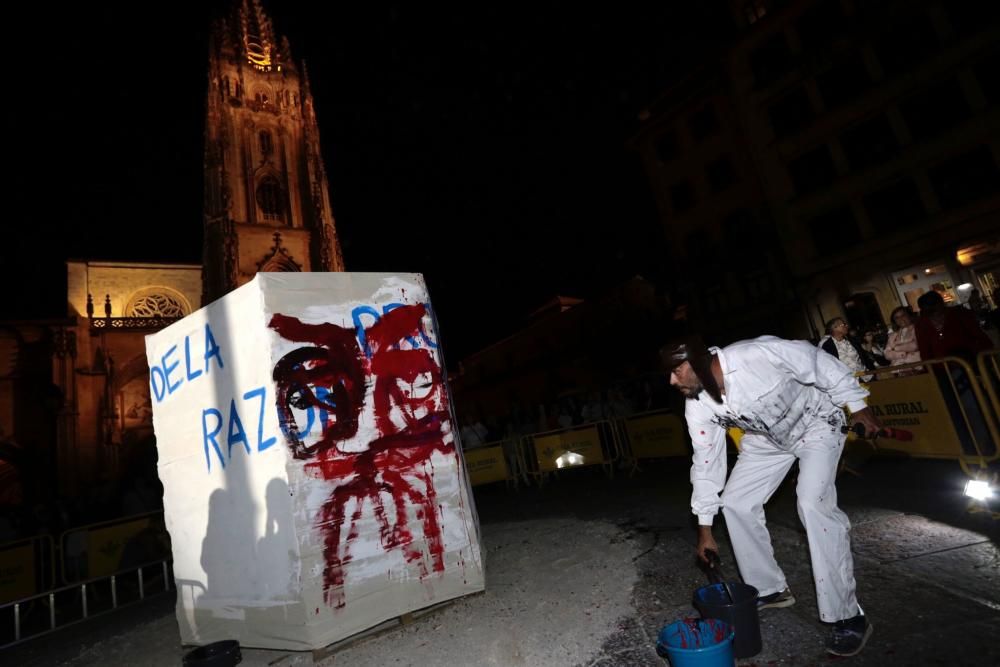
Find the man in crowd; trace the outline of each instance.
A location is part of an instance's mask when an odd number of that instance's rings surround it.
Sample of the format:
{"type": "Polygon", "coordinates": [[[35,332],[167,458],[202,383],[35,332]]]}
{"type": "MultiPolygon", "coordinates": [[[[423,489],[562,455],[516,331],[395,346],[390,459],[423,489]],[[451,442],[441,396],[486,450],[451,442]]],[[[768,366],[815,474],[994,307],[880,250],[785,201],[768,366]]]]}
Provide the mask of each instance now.
{"type": "Polygon", "coordinates": [[[916,324],[916,337],[922,359],[933,359],[949,356],[957,356],[974,365],[979,352],[993,347],[992,342],[980,326],[976,315],[970,310],[960,307],[947,308],[939,292],[932,290],[921,295],[917,303],[920,310],[920,316],[916,324]]]}
{"type": "MultiPolygon", "coordinates": [[[[917,302],[920,312],[915,328],[916,339],[922,359],[937,359],[952,356],[961,358],[976,370],[978,353],[993,347],[992,342],[980,326],[976,315],[971,311],[962,307],[946,307],[943,298],[939,292],[932,290],[921,295],[917,302]]],[[[947,367],[936,366],[932,369],[942,390],[942,396],[949,410],[965,454],[991,453],[998,444],[993,442],[972,385],[973,380],[964,368],[950,363],[947,367]]]]}
{"type": "MultiPolygon", "coordinates": [[[[820,341],[819,346],[824,350],[841,361],[853,371],[858,372],[875,369],[874,361],[855,338],[849,335],[849,324],[842,318],[838,317],[830,320],[826,324],[826,336],[820,341]]],[[[866,376],[865,381],[871,380],[871,376],[866,376]]]]}
{"type": "Polygon", "coordinates": [[[707,563],[706,550],[719,551],[711,530],[714,516],[721,507],[739,568],[745,582],[759,589],[758,608],[787,607],[796,602],[774,557],[763,509],[796,460],[799,464],[797,495],[798,513],[806,529],[821,621],[834,624],[826,649],[834,655],[849,656],[859,653],[873,631],[856,599],[848,517],[838,508],[835,477],[845,438],[845,406],[852,414],[851,423],[862,424],[867,435],[875,434],[881,426],[863,400],[868,394],[844,363],[808,343],[767,336],[709,350],[694,336],[667,345],[659,352],[672,383],[686,398],[685,414],[693,446],[692,509],[699,522],[697,553],[707,563]],[[740,454],[727,484],[726,429],[734,427],[744,430],[740,454]]]}

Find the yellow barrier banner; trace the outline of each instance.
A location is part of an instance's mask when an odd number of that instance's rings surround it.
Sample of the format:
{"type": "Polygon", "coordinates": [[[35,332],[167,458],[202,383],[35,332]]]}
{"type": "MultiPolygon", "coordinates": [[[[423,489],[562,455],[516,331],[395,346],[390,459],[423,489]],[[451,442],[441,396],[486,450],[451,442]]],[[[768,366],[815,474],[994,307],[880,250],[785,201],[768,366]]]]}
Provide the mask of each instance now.
{"type": "Polygon", "coordinates": [[[123,554],[127,544],[137,535],[150,526],[150,518],[144,518],[106,527],[90,529],[87,536],[87,548],[88,576],[93,577],[107,576],[119,571],[123,554]]]}
{"type": "Polygon", "coordinates": [[[509,478],[509,474],[502,446],[496,446],[466,450],[463,454],[469,474],[470,482],[472,486],[507,480],[509,478]]]}
{"type": "Polygon", "coordinates": [[[677,415],[667,414],[655,414],[627,419],[625,425],[633,456],[637,459],[679,456],[687,456],[689,451],[686,445],[683,422],[677,415]]]}
{"type": "Polygon", "coordinates": [[[932,373],[882,379],[866,385],[871,394],[866,402],[884,426],[913,432],[914,438],[912,442],[901,442],[884,439],[878,439],[878,449],[899,451],[921,458],[958,458],[962,450],[960,442],[937,381],[932,373]]]}
{"type": "Polygon", "coordinates": [[[598,429],[594,426],[550,435],[534,437],[534,449],[540,472],[548,472],[563,468],[600,464],[606,463],[598,429]]]}
{"type": "Polygon", "coordinates": [[[5,603],[33,595],[36,591],[34,552],[34,543],[30,543],[0,551],[0,603],[5,603]]]}

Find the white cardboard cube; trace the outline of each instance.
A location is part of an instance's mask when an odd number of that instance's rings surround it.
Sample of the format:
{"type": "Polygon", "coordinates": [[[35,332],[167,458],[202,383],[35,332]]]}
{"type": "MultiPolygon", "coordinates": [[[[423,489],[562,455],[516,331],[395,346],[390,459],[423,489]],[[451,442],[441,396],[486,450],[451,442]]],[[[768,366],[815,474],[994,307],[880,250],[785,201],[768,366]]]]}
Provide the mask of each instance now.
{"type": "Polygon", "coordinates": [[[423,278],[419,274],[261,273],[246,285],[146,339],[165,518],[171,538],[178,598],[176,612],[185,645],[237,638],[243,646],[303,650],[323,647],[410,611],[485,588],[477,519],[454,423],[437,330],[423,278]]]}

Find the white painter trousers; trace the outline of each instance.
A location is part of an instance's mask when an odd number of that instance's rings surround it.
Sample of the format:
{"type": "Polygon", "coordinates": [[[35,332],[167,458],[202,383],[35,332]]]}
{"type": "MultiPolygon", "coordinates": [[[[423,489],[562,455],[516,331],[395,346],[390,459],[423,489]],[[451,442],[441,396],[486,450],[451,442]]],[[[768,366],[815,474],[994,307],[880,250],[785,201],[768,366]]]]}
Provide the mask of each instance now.
{"type": "Polygon", "coordinates": [[[775,559],[763,507],[777,489],[794,462],[798,459],[797,505],[799,517],[806,530],[821,622],[833,622],[853,617],[861,613],[856,597],[848,518],[838,507],[835,481],[837,468],[846,437],[833,432],[825,424],[787,450],[781,449],[766,437],[748,433],[741,440],[741,451],[722,495],[723,509],[728,531],[740,571],[745,582],[757,588],[762,597],[787,588],[785,576],[775,559]]]}

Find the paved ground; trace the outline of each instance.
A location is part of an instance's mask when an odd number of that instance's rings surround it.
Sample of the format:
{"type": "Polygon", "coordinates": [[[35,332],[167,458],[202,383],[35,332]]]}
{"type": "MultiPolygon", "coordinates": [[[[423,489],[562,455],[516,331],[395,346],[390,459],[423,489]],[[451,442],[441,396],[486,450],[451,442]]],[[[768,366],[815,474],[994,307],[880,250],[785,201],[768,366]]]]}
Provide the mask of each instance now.
{"type": "MultiPolygon", "coordinates": [[[[487,593],[459,601],[408,626],[362,641],[322,662],[326,665],[577,665],[589,667],[624,665],[664,665],[652,649],[659,629],[673,620],[695,614],[690,604],[691,592],[706,581],[693,559],[694,527],[687,505],[690,488],[684,461],[648,464],[633,477],[620,474],[610,481],[596,470],[573,470],[543,488],[514,493],[500,487],[477,489],[487,568],[487,593]]],[[[1000,659],[1000,525],[981,514],[968,514],[961,492],[964,479],[955,463],[874,459],[861,469],[861,475],[840,478],[841,505],[851,518],[860,598],[876,630],[864,653],[848,661],[854,665],[997,665],[1000,659]]],[[[0,654],[3,664],[63,665],[178,665],[182,657],[171,600],[165,598],[111,617],[93,621],[0,654]]],[[[824,665],[844,660],[825,655],[822,643],[829,629],[818,622],[805,538],[795,512],[791,477],[767,508],[776,553],[799,602],[794,607],[762,612],[763,652],[740,665],[824,665]]],[[[244,650],[244,665],[311,664],[311,656],[286,652],[244,650]]],[[[728,545],[720,538],[724,558],[732,571],[728,545]]]]}

